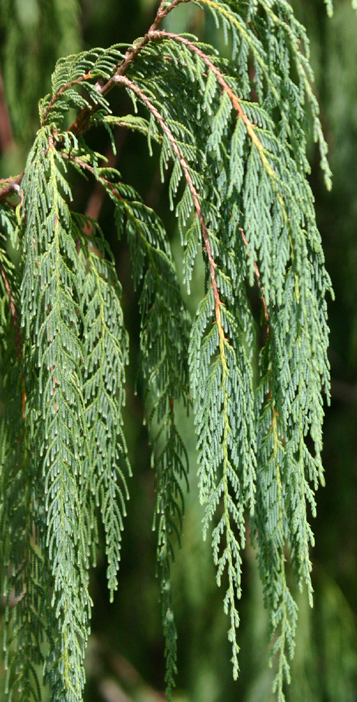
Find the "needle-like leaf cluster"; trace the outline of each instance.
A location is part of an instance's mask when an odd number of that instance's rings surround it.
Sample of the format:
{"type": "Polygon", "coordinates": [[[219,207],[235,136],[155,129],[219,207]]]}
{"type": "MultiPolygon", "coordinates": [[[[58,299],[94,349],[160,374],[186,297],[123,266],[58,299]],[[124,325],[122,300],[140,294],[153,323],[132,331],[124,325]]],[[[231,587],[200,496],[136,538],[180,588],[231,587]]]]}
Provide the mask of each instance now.
{"type": "MultiPolygon", "coordinates": [[[[309,519],[315,512],[315,490],[323,480],[322,451],[323,391],[329,393],[328,337],[326,295],[330,290],[308,177],[306,130],[310,117],[327,186],[332,183],[310,65],[308,39],[288,0],[193,0],[200,9],[212,14],[232,52],[226,59],[192,35],[176,35],[163,29],[162,20],[181,0],[163,1],[149,33],[131,45],[90,50],[58,60],[52,79],[52,92],[40,102],[40,125],[22,178],[13,183],[19,202],[0,197],[1,362],[5,411],[1,419],[0,474],[0,551],[5,574],[3,586],[7,599],[6,636],[9,699],[40,700],[40,664],[54,702],[81,702],[85,680],[83,663],[90,626],[89,568],[95,561],[99,517],[104,524],[110,597],[116,589],[130,471],[122,417],[128,342],[120,300],[121,288],[110,249],[97,223],[71,208],[71,169],[101,184],[113,202],[118,236],[127,236],[135,288],[140,288],[141,358],[158,502],[154,517],[169,695],[175,683],[177,653],[171,575],[175,544],[181,542],[185,484],[188,479],[187,451],[177,426],[177,404],[193,409],[199,460],[198,472],[204,536],[210,535],[218,583],[224,587],[224,609],[228,616],[234,678],[238,676],[238,601],[241,596],[242,553],[249,531],[256,548],[265,601],[270,614],[271,657],[277,661],[274,689],[282,702],[294,648],[297,608],[287,574],[289,562],[299,588],[306,584],[312,602],[310,547],[314,541],[309,519]],[[183,250],[183,279],[189,290],[196,253],[203,251],[206,288],[193,321],[185,308],[167,233],[159,217],[85,141],[88,128],[131,129],[152,149],[158,149],[162,180],[169,172],[168,197],[177,217],[183,250]],[[129,115],[112,115],[109,94],[112,89],[127,91],[134,109],[129,115]],[[251,288],[259,292],[260,315],[253,315],[251,288]],[[20,263],[15,269],[8,256],[9,245],[19,253],[20,263]]],[[[3,186],[11,191],[11,178],[3,186]]]]}

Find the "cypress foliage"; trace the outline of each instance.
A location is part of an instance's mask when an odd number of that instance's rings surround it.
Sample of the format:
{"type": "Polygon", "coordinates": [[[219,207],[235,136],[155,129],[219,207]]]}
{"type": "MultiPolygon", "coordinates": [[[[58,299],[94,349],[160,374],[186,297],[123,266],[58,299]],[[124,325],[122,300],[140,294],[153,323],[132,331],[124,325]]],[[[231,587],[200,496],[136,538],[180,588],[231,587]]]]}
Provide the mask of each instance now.
{"type": "Polygon", "coordinates": [[[71,209],[70,169],[101,182],[113,202],[118,236],[127,235],[135,287],[140,287],[141,357],[156,479],[157,507],[154,517],[169,697],[175,684],[177,652],[171,581],[175,545],[180,542],[188,468],[184,442],[176,427],[177,404],[193,409],[199,456],[198,476],[205,538],[210,533],[218,585],[223,584],[234,677],[239,676],[238,637],[242,555],[249,527],[257,555],[270,620],[271,654],[276,661],[275,689],[278,702],[283,702],[297,622],[297,607],[287,577],[287,557],[299,587],[306,585],[312,605],[310,547],[314,541],[308,513],[315,514],[315,491],[323,480],[322,449],[323,391],[329,398],[328,338],[326,292],[332,292],[316,223],[306,153],[306,130],[309,113],[327,187],[332,184],[310,66],[308,38],[287,0],[193,0],[198,7],[212,14],[232,50],[227,60],[192,35],[176,35],[162,29],[165,17],[185,0],[162,0],[153,25],[136,43],[73,54],[56,62],[51,93],[40,100],[40,125],[23,174],[0,183],[1,365],[6,409],[1,421],[0,508],[0,549],[7,603],[5,642],[9,699],[40,701],[40,664],[53,701],[80,702],[85,682],[83,663],[90,626],[89,567],[95,563],[99,515],[105,528],[108,584],[112,600],[116,586],[130,474],[122,417],[128,345],[120,299],[121,291],[111,251],[97,223],[71,209]],[[145,136],[150,151],[158,145],[162,178],[170,168],[169,199],[177,215],[183,250],[182,267],[188,290],[198,249],[203,248],[207,288],[193,321],[185,309],[165,226],[116,169],[105,166],[103,157],[89,148],[85,138],[88,129],[103,125],[111,134],[115,124],[145,136]],[[133,105],[133,115],[113,116],[108,97],[113,88],[127,91],[133,105]],[[248,288],[258,285],[262,319],[253,319],[248,288]],[[17,269],[8,257],[9,244],[21,254],[17,269]]]}

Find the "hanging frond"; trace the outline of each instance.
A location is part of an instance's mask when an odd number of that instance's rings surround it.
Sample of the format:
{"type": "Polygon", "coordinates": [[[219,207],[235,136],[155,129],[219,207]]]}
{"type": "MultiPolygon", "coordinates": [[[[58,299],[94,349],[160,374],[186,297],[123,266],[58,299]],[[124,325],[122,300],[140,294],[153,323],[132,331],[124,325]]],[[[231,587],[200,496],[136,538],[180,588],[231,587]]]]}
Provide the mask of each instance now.
{"type": "Polygon", "coordinates": [[[192,0],[197,7],[210,12],[232,50],[228,59],[190,34],[177,35],[160,27],[166,16],[185,0],[163,0],[148,32],[133,44],[94,49],[59,59],[52,77],[52,91],[40,102],[40,126],[23,175],[1,181],[0,302],[0,355],[6,413],[0,422],[0,559],[6,570],[8,675],[9,699],[40,701],[39,664],[50,687],[51,701],[81,702],[85,679],[83,663],[90,625],[89,565],[95,561],[99,510],[104,524],[110,600],[117,588],[123,523],[128,495],[125,475],[130,475],[122,414],[128,347],[114,258],[96,221],[71,211],[70,164],[83,176],[93,176],[113,200],[118,236],[127,235],[135,289],[140,287],[141,362],[157,495],[154,525],[158,535],[157,556],[165,646],[167,693],[171,696],[177,670],[177,639],[171,578],[176,536],[180,545],[188,469],[186,450],[177,426],[177,406],[193,407],[197,441],[200,502],[204,505],[203,536],[211,535],[217,583],[225,588],[224,609],[228,616],[234,678],[238,676],[238,601],[241,595],[242,555],[248,529],[255,545],[270,624],[271,656],[276,665],[274,688],[279,702],[284,702],[295,638],[297,607],[288,584],[290,568],[299,588],[306,586],[312,604],[310,548],[314,540],[308,514],[316,514],[315,491],[323,480],[322,451],[323,394],[329,395],[328,337],[326,295],[331,290],[315,216],[306,149],[309,113],[327,187],[332,184],[310,64],[308,37],[287,0],[192,0]],[[202,250],[206,288],[192,323],[184,305],[167,232],[159,217],[84,139],[87,129],[105,127],[115,153],[114,126],[144,135],[150,155],[157,148],[161,180],[168,178],[168,202],[176,214],[182,247],[183,280],[189,290],[196,255],[202,250]],[[135,114],[112,115],[108,93],[115,88],[126,90],[135,114]],[[254,319],[249,300],[249,288],[256,286],[261,304],[260,318],[254,319]],[[18,272],[9,259],[9,244],[22,251],[18,272]],[[64,121],[73,108],[78,113],[71,125],[64,121]],[[21,199],[17,205],[10,200],[14,193],[21,199]]]}
{"type": "Polygon", "coordinates": [[[46,676],[50,686],[52,699],[73,702],[81,699],[84,682],[83,661],[86,641],[88,636],[91,602],[88,590],[88,552],[91,536],[91,525],[82,505],[86,498],[86,481],[92,467],[88,461],[88,438],[84,415],[83,382],[82,377],[83,351],[79,336],[81,319],[78,298],[83,286],[84,270],[79,261],[68,208],[62,193],[68,195],[69,190],[61,168],[61,159],[55,150],[51,133],[47,128],[40,130],[28,159],[23,182],[26,223],[24,238],[25,263],[22,290],[22,325],[31,360],[30,372],[39,367],[37,393],[29,396],[27,412],[30,422],[30,438],[41,467],[39,471],[45,489],[36,491],[36,498],[46,513],[46,540],[43,546],[47,552],[53,579],[53,618],[50,624],[53,629],[47,660],[46,676]]]}
{"type": "Polygon", "coordinates": [[[0,558],[5,570],[1,590],[6,599],[5,626],[5,639],[6,650],[13,648],[13,654],[5,659],[7,673],[6,684],[10,699],[29,700],[40,701],[39,666],[43,660],[41,648],[45,626],[45,613],[43,605],[43,567],[36,540],[36,518],[33,485],[24,419],[25,385],[23,370],[23,351],[19,325],[18,308],[18,297],[19,281],[15,269],[6,256],[6,246],[16,240],[17,219],[13,209],[6,205],[0,208],[1,243],[0,250],[0,283],[1,295],[0,332],[1,396],[6,408],[0,427],[0,558]]]}
{"type": "MultiPolygon", "coordinates": [[[[222,194],[221,201],[234,194],[242,209],[236,209],[232,201],[231,223],[238,229],[244,227],[247,246],[250,284],[254,283],[256,262],[259,262],[259,274],[267,308],[280,305],[291,335],[286,343],[288,363],[293,362],[295,368],[289,372],[294,381],[286,391],[292,393],[295,401],[285,405],[285,424],[290,435],[295,425],[294,436],[299,432],[301,455],[310,455],[305,445],[305,437],[309,429],[315,441],[316,459],[309,457],[309,473],[316,489],[316,476],[321,477],[321,471],[311,471],[311,465],[320,463],[322,410],[321,390],[328,377],[327,342],[324,299],[329,283],[321,267],[323,263],[319,236],[314,223],[313,200],[298,153],[293,155],[283,133],[277,131],[266,109],[237,98],[230,81],[196,43],[189,39],[158,31],[155,36],[188,47],[202,62],[223,88],[223,94],[217,101],[216,111],[212,109],[215,102],[212,96],[209,110],[212,115],[210,136],[207,142],[208,155],[217,159],[218,187],[222,194]],[[221,161],[232,107],[236,110],[238,121],[231,144],[227,144],[229,163],[224,173],[221,161]],[[304,339],[292,335],[291,320],[297,317],[305,329],[304,339]],[[290,280],[295,280],[295,307],[286,309],[290,280]],[[308,348],[309,352],[300,357],[301,364],[296,362],[296,348],[308,348]],[[304,378],[310,373],[308,392],[304,380],[297,384],[296,377],[304,378]],[[296,422],[296,407],[299,403],[301,407],[300,417],[296,422]],[[312,348],[312,339],[323,339],[319,345],[312,348]],[[313,288],[320,291],[313,296],[306,292],[313,288]],[[246,159],[245,171],[241,165],[242,157],[246,159]],[[314,249],[314,271],[310,261],[314,249]],[[313,367],[310,362],[315,352],[316,358],[313,367]],[[289,275],[290,257],[294,263],[289,275]]],[[[279,578],[274,579],[275,589],[268,603],[272,607],[273,629],[291,619],[289,635],[284,630],[273,650],[280,652],[277,686],[281,700],[283,674],[288,680],[287,647],[292,656],[296,614],[293,599],[287,594],[284,561],[284,540],[291,544],[293,564],[300,585],[303,576],[311,592],[308,544],[311,539],[311,531],[307,521],[306,499],[313,501],[312,493],[306,482],[304,464],[299,472],[294,457],[297,445],[293,442],[294,449],[288,454],[291,512],[290,530],[284,529],[280,547],[279,578]],[[277,618],[277,601],[282,608],[285,615],[277,618]],[[279,589],[285,593],[279,598],[279,589]]],[[[197,404],[201,414],[202,406],[215,407],[214,421],[205,416],[198,426],[199,447],[205,435],[204,428],[219,425],[217,403],[202,384],[202,360],[200,356],[196,366],[191,368],[191,377],[198,376],[198,388],[204,388],[197,404]]],[[[218,466],[212,465],[206,471],[207,491],[201,499],[210,501],[210,517],[219,501],[217,493],[208,498],[218,466]]],[[[193,186],[190,171],[186,166],[187,192],[184,221],[188,219],[194,199],[189,196],[193,186]]],[[[133,85],[133,89],[161,124],[153,101],[144,96],[144,90],[133,85]]],[[[218,343],[218,333],[215,329],[204,348],[208,361],[218,343]]],[[[213,452],[209,441],[207,453],[212,464],[219,444],[216,439],[213,452]]],[[[223,378],[219,383],[214,375],[208,382],[210,388],[222,388],[223,378]]],[[[220,255],[221,237],[215,236],[211,246],[220,255]]],[[[206,328],[208,297],[205,301],[201,332],[206,328]]],[[[211,284],[215,290],[213,271],[217,262],[211,257],[211,284]]],[[[275,452],[275,480],[279,481],[279,463],[275,452]]],[[[215,556],[218,563],[216,531],[214,537],[215,556]]],[[[237,674],[236,649],[234,643],[234,669],[237,674]]],[[[233,606],[232,622],[239,622],[233,606]]],[[[240,572],[240,563],[237,557],[235,573],[240,572]]],[[[285,379],[279,374],[280,392],[285,379]]],[[[244,524],[242,513],[236,520],[244,524]]],[[[178,144],[176,156],[182,159],[178,144]]],[[[128,80],[119,78],[120,82],[128,85],[128,80]]],[[[256,435],[252,421],[251,436],[256,435]]],[[[279,510],[283,515],[283,504],[281,500],[279,510]]],[[[274,405],[271,413],[272,423],[275,412],[274,405]]],[[[238,501],[244,507],[244,499],[238,501]]],[[[247,455],[245,446],[242,455],[247,455]]]]}
{"type": "MultiPolygon", "coordinates": [[[[131,474],[123,428],[122,407],[125,402],[124,384],[125,380],[125,366],[128,361],[128,340],[123,324],[123,315],[120,304],[121,291],[116,275],[113,261],[102,234],[93,221],[78,215],[73,215],[74,232],[82,243],[86,269],[82,296],[84,362],[84,400],[86,408],[85,415],[92,455],[89,459],[91,483],[88,487],[91,495],[95,496],[95,504],[101,507],[102,518],[106,535],[107,573],[111,602],[118,585],[117,576],[120,558],[121,537],[128,493],[123,467],[131,474]],[[88,229],[88,225],[92,225],[95,235],[85,238],[83,232],[88,229]]],[[[93,512],[94,505],[93,500],[88,506],[93,512]]]]}

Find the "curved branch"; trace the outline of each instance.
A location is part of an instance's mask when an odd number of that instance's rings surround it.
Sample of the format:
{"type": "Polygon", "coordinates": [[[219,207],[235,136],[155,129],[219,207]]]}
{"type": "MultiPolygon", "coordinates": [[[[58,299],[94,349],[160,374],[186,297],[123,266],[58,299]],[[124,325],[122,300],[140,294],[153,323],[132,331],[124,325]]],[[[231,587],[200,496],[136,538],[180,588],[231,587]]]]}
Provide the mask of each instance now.
{"type": "MultiPolygon", "coordinates": [[[[105,96],[111,91],[115,84],[118,77],[123,75],[136,57],[148,43],[152,40],[153,36],[163,19],[176,7],[180,4],[189,2],[192,0],[174,0],[168,7],[164,7],[166,0],[161,0],[161,2],[154,21],[145,35],[139,42],[128,49],[123,60],[112,77],[102,86],[98,86],[98,92],[101,96],[105,96]]],[[[72,124],[68,127],[67,131],[77,135],[84,131],[91,116],[98,110],[98,105],[91,107],[86,107],[82,109],[72,124]]]]}
{"type": "Polygon", "coordinates": [[[151,33],[151,39],[155,40],[166,39],[171,39],[187,46],[193,52],[200,57],[205,64],[212,72],[215,76],[218,82],[229,97],[233,106],[237,113],[244,123],[248,134],[258,150],[264,165],[266,169],[273,178],[276,175],[267,158],[264,152],[264,147],[256,134],[252,123],[245,113],[240,103],[240,99],[228,84],[224,76],[221,72],[210,59],[208,55],[203,52],[195,43],[180,35],[162,30],[151,33]]]}
{"type": "MultiPolygon", "coordinates": [[[[240,104],[240,98],[235,94],[226,81],[223,75],[206,54],[194,43],[188,39],[177,34],[164,31],[156,31],[151,34],[151,39],[171,39],[179,42],[187,46],[193,52],[199,56],[216,77],[223,89],[228,95],[234,108],[244,123],[251,140],[259,151],[263,162],[268,171],[272,171],[271,175],[275,175],[265,155],[263,146],[255,133],[253,125],[243,110],[240,104]]],[[[254,268],[258,286],[261,292],[261,297],[264,309],[264,314],[267,324],[267,328],[268,336],[270,331],[269,324],[270,318],[264,294],[264,288],[261,287],[260,280],[260,273],[256,262],[254,262],[254,268]]],[[[243,230],[240,228],[241,234],[244,243],[248,250],[248,243],[243,230]]]]}
{"type": "Polygon", "coordinates": [[[91,75],[90,70],[89,72],[78,78],[63,85],[52,97],[44,113],[41,125],[43,127],[46,123],[47,117],[50,111],[55,103],[64,92],[71,87],[82,82],[90,79],[91,75]]]}
{"type": "Polygon", "coordinates": [[[215,272],[216,264],[213,257],[207,229],[199,199],[199,196],[190,174],[188,164],[186,160],[182,155],[173,134],[165,122],[162,116],[155,106],[145,94],[135,83],[125,76],[119,75],[115,75],[115,83],[123,85],[135,92],[159,123],[162,130],[169,140],[172,148],[179,161],[192,197],[197,216],[200,222],[201,226],[202,235],[209,262],[210,274],[211,282],[214,294],[215,304],[215,312],[218,328],[223,331],[221,319],[220,307],[222,303],[220,299],[215,272]]]}

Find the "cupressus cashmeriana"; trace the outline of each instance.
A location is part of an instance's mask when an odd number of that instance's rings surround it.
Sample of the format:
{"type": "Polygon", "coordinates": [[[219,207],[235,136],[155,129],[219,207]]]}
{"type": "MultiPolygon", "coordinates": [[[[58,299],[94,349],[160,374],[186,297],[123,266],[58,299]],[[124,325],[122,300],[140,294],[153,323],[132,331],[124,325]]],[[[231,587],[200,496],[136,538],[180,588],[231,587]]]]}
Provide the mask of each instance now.
{"type": "Polygon", "coordinates": [[[122,418],[128,345],[120,300],[120,289],[111,252],[97,223],[71,210],[71,168],[102,183],[114,204],[118,235],[128,237],[135,285],[140,286],[142,372],[146,379],[149,423],[160,428],[152,438],[157,490],[157,553],[167,668],[167,693],[171,695],[176,673],[176,634],[170,576],[175,538],[180,542],[184,501],[183,490],[188,471],[184,442],[177,430],[175,413],[178,402],[193,409],[198,444],[200,501],[204,506],[204,537],[210,532],[218,584],[225,588],[224,609],[228,616],[234,678],[238,676],[238,602],[241,592],[241,555],[248,523],[256,547],[266,606],[270,613],[271,656],[278,661],[274,689],[282,702],[294,648],[297,607],[286,580],[286,547],[299,588],[305,583],[312,601],[309,549],[313,536],[307,513],[315,510],[315,490],[324,477],[321,462],[323,406],[322,390],[329,394],[328,334],[325,297],[330,285],[315,219],[313,196],[307,180],[306,127],[309,110],[328,188],[331,180],[317,102],[312,89],[308,38],[287,0],[196,0],[195,5],[212,14],[231,46],[231,59],[225,59],[191,35],[177,35],[162,29],[162,20],[179,5],[191,0],[162,0],[155,20],[145,36],[130,45],[88,51],[59,60],[52,75],[52,93],[40,101],[40,126],[23,173],[0,182],[1,370],[4,380],[5,408],[1,423],[0,503],[0,553],[5,575],[2,587],[7,597],[5,650],[9,699],[40,700],[39,663],[52,701],[80,702],[85,682],[83,663],[90,627],[91,601],[88,589],[88,571],[95,558],[98,514],[104,522],[110,596],[116,590],[129,467],[122,418]],[[149,150],[158,143],[162,176],[170,168],[169,198],[177,214],[183,249],[182,266],[188,290],[196,254],[203,247],[207,288],[193,321],[185,309],[166,232],[160,219],[85,140],[87,130],[101,125],[110,132],[117,125],[146,135],[149,150]],[[260,350],[259,381],[253,385],[253,359],[259,341],[247,294],[251,285],[259,286],[265,342],[260,350]],[[134,110],[124,118],[112,115],[108,98],[113,87],[127,91],[134,110]],[[20,253],[20,264],[15,267],[7,254],[9,245],[20,253]],[[69,125],[68,109],[78,110],[76,120],[69,125]]]}

